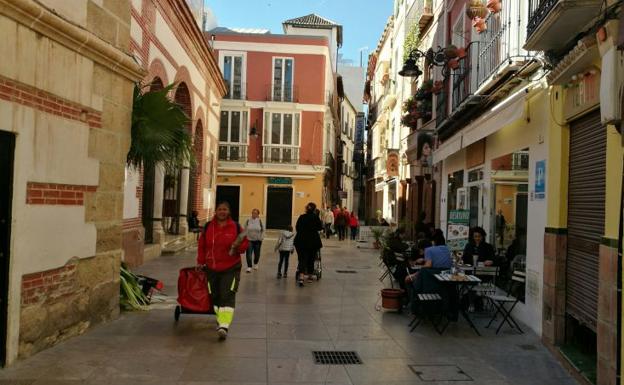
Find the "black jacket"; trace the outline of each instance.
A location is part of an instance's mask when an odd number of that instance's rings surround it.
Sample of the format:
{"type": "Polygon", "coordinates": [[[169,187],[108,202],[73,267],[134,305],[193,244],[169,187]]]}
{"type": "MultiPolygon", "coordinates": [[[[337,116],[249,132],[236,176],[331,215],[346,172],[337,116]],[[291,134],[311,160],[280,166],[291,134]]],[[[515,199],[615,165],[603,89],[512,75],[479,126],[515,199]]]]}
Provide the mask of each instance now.
{"type": "Polygon", "coordinates": [[[464,264],[473,264],[473,255],[478,255],[478,262],[483,262],[487,260],[495,262],[495,252],[493,246],[487,242],[483,242],[477,247],[474,242],[470,242],[465,246],[462,257],[464,264]]]}
{"type": "Polygon", "coordinates": [[[317,250],[323,247],[319,233],[324,227],[319,217],[313,213],[307,213],[300,216],[299,217],[296,224],[296,234],[294,244],[296,248],[301,249],[317,250]]]}

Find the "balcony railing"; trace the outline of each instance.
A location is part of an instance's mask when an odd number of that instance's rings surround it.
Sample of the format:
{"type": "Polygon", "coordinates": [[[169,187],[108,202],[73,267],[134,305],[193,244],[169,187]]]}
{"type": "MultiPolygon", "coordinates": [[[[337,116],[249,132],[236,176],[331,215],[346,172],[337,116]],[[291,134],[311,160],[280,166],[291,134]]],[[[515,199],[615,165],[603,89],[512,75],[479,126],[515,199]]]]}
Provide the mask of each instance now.
{"type": "Polygon", "coordinates": [[[269,163],[296,164],[299,162],[299,147],[276,145],[264,145],[263,154],[264,162],[269,163]]]}
{"type": "Polygon", "coordinates": [[[536,30],[550,12],[559,1],[560,0],[529,0],[529,16],[527,26],[527,37],[530,37],[536,30]]]}
{"type": "Polygon", "coordinates": [[[436,125],[440,126],[439,125],[448,117],[447,90],[446,80],[445,83],[444,90],[437,95],[436,104],[436,125]]]}
{"type": "Polygon", "coordinates": [[[227,92],[227,93],[224,97],[224,99],[235,100],[247,100],[246,89],[247,91],[247,83],[242,83],[238,82],[240,83],[234,83],[231,88],[231,90],[229,86],[227,92]]]}
{"type": "Polygon", "coordinates": [[[223,161],[242,162],[247,162],[247,144],[219,144],[219,160],[223,161]]]}
{"type": "Polygon", "coordinates": [[[299,90],[297,86],[283,87],[276,85],[266,85],[266,101],[283,102],[290,102],[299,103],[299,90]]]}

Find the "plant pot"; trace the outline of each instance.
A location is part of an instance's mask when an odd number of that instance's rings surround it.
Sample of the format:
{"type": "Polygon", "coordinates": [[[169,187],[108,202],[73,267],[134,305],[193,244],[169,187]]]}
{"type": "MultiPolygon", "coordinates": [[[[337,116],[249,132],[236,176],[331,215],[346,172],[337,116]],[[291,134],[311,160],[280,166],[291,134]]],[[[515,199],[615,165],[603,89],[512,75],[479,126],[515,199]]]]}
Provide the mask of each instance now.
{"type": "Polygon", "coordinates": [[[451,69],[457,69],[459,66],[459,60],[455,58],[448,61],[448,67],[451,69]]]}
{"type": "Polygon", "coordinates": [[[462,47],[457,49],[458,58],[461,58],[459,59],[466,57],[466,49],[462,47]]]}
{"type": "Polygon", "coordinates": [[[487,26],[484,19],[478,17],[473,19],[473,26],[479,34],[482,33],[487,30],[487,26]]]}
{"type": "Polygon", "coordinates": [[[381,289],[382,303],[382,308],[389,310],[401,310],[401,298],[404,294],[404,290],[400,289],[389,288],[381,289]]]}
{"type": "Polygon", "coordinates": [[[502,7],[501,1],[499,0],[488,0],[487,4],[487,8],[490,12],[495,13],[497,13],[501,11],[502,7]]]}
{"type": "Polygon", "coordinates": [[[469,18],[473,19],[477,17],[481,18],[485,18],[488,13],[488,9],[485,5],[483,0],[470,0],[468,5],[466,9],[466,13],[469,18]]]}
{"type": "Polygon", "coordinates": [[[452,45],[449,46],[444,49],[444,52],[447,58],[452,59],[457,57],[458,55],[458,50],[456,46],[452,45]]]}

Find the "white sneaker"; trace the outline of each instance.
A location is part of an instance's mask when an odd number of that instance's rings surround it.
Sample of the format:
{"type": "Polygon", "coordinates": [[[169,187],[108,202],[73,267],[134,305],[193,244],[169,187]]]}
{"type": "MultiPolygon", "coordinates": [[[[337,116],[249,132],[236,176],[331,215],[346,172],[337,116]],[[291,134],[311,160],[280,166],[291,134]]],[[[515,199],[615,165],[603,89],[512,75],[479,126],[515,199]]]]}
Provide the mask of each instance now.
{"type": "Polygon", "coordinates": [[[253,266],[254,270],[258,270],[258,265],[256,265],[258,264],[254,265],[254,268],[253,266]]]}
{"type": "Polygon", "coordinates": [[[252,271],[252,269],[248,267],[246,270],[246,273],[251,273],[252,271]]]}
{"type": "Polygon", "coordinates": [[[219,340],[224,340],[226,339],[228,334],[228,330],[225,328],[220,327],[220,328],[217,329],[217,333],[219,340]]]}

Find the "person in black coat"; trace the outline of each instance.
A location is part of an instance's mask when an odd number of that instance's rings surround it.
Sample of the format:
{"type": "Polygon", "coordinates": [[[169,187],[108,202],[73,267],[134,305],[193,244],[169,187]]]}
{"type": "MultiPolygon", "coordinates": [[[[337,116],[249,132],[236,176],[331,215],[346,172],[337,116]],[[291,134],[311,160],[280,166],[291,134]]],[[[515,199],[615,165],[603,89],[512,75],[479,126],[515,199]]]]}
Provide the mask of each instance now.
{"type": "Polygon", "coordinates": [[[296,223],[296,234],[294,244],[298,255],[299,273],[298,282],[299,286],[303,286],[304,279],[308,275],[308,282],[312,281],[310,276],[314,270],[314,263],[318,251],[323,247],[319,233],[323,229],[323,225],[318,215],[315,214],[316,206],[314,203],[308,203],[305,214],[300,215],[296,223]]]}
{"type": "Polygon", "coordinates": [[[475,227],[471,230],[472,236],[464,249],[462,257],[464,264],[473,265],[475,255],[477,258],[477,262],[482,262],[486,266],[493,266],[495,259],[495,251],[492,245],[485,241],[486,233],[484,229],[480,227],[475,227]]]}

